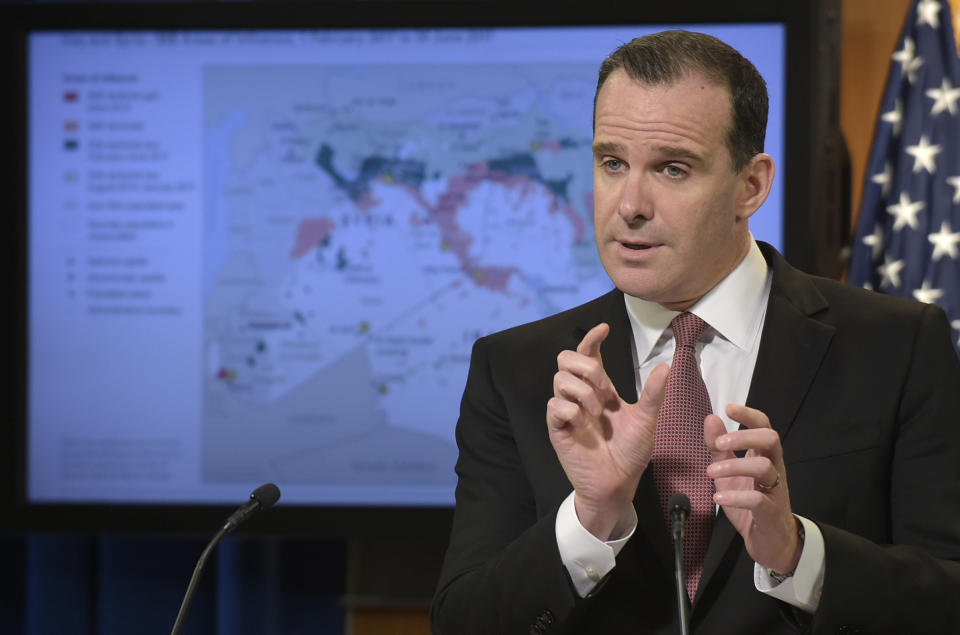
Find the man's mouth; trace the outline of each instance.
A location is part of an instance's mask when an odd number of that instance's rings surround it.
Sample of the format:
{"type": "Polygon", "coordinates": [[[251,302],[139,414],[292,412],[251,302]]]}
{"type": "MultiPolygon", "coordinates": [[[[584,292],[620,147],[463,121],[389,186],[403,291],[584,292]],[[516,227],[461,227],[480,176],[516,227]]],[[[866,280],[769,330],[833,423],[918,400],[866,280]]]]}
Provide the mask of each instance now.
{"type": "Polygon", "coordinates": [[[654,246],[654,245],[647,243],[632,242],[624,241],[620,241],[620,244],[625,247],[632,250],[645,250],[650,248],[654,246]]]}

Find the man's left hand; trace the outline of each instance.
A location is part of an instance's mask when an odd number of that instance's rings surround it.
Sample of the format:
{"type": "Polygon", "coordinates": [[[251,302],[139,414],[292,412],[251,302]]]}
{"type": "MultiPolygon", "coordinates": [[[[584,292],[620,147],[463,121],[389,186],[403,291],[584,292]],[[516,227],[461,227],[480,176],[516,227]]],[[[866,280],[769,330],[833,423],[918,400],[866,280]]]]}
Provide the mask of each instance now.
{"type": "Polygon", "coordinates": [[[795,518],[792,513],[780,439],[778,433],[771,428],[768,417],[761,411],[740,405],[731,404],[726,407],[726,415],[746,428],[727,433],[723,420],[716,414],[707,415],[704,423],[705,441],[712,454],[713,462],[707,469],[707,473],[715,482],[714,501],[721,506],[730,521],[743,538],[745,546],[752,559],[760,565],[781,573],[791,572],[795,570],[802,551],[795,518]],[[745,451],[745,455],[739,459],[733,452],[745,451]]]}

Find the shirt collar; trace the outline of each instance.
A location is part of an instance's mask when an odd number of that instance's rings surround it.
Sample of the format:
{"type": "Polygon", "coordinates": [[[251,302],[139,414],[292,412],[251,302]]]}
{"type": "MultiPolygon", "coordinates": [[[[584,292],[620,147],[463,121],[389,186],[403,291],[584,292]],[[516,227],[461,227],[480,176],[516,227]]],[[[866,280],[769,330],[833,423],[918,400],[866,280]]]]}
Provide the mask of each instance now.
{"type": "MultiPolygon", "coordinates": [[[[762,315],[768,275],[768,265],[752,236],[750,249],[740,264],[688,310],[702,319],[723,337],[739,348],[748,349],[760,322],[757,318],[762,315]]],[[[637,358],[640,363],[647,358],[656,343],[672,320],[679,312],[668,309],[656,303],[624,294],[628,314],[633,328],[637,358]]]]}

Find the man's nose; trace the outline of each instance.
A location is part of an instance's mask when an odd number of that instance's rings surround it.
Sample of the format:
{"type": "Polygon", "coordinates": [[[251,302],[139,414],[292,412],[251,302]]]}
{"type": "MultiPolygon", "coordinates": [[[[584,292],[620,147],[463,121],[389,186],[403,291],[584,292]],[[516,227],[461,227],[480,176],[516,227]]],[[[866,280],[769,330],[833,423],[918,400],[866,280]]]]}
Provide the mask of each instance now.
{"type": "Polygon", "coordinates": [[[624,184],[618,204],[618,213],[627,224],[631,225],[642,220],[651,220],[654,208],[650,194],[649,184],[645,183],[643,175],[630,175],[624,184]]]}

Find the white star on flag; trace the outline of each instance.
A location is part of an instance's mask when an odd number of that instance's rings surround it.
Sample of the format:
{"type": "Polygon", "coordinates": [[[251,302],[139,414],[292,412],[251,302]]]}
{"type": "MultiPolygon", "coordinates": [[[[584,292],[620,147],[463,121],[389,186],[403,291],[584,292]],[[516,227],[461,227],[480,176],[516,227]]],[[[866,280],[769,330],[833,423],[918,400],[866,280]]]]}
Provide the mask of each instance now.
{"type": "Polygon", "coordinates": [[[882,253],[884,245],[883,242],[883,228],[880,224],[876,224],[874,229],[874,233],[870,235],[866,236],[862,239],[863,244],[870,246],[872,251],[872,259],[877,260],[882,253]]]}
{"type": "Polygon", "coordinates": [[[891,286],[897,288],[901,286],[900,276],[900,272],[903,268],[905,264],[904,260],[894,260],[889,256],[885,256],[885,263],[877,268],[882,277],[880,285],[881,289],[891,286]]]}
{"type": "Polygon", "coordinates": [[[898,231],[908,224],[913,229],[917,229],[917,214],[924,208],[925,204],[923,201],[912,202],[907,192],[901,192],[900,195],[899,203],[887,207],[887,211],[895,216],[894,231],[898,231]]]}
{"type": "Polygon", "coordinates": [[[903,48],[892,55],[892,59],[901,64],[902,69],[902,73],[906,75],[910,84],[914,83],[916,79],[915,72],[923,63],[923,58],[915,55],[915,46],[913,40],[909,37],[905,38],[903,48]]]}
{"type": "Polygon", "coordinates": [[[898,137],[901,131],[903,122],[902,115],[902,101],[898,98],[895,103],[894,109],[882,114],[881,118],[884,122],[891,123],[893,127],[893,135],[898,137]]]}
{"type": "MultiPolygon", "coordinates": [[[[952,328],[956,330],[960,331],[960,320],[953,320],[951,323],[952,328]]],[[[957,346],[960,346],[960,337],[958,337],[957,344],[957,346]]]]}
{"type": "Polygon", "coordinates": [[[936,115],[947,109],[951,115],[957,114],[958,106],[957,101],[960,100],[960,88],[954,88],[951,83],[946,77],[942,79],[941,87],[927,90],[925,94],[930,98],[936,100],[931,109],[931,115],[936,115]]]}
{"type": "Polygon", "coordinates": [[[928,234],[928,239],[934,246],[932,257],[932,261],[938,261],[942,256],[946,255],[955,260],[960,254],[958,250],[958,243],[960,243],[960,232],[952,233],[949,223],[943,220],[939,233],[928,234]]]}
{"type": "Polygon", "coordinates": [[[952,203],[960,203],[960,175],[956,175],[958,176],[947,177],[946,182],[950,185],[955,188],[955,190],[952,199],[952,203]]]}
{"type": "Polygon", "coordinates": [[[920,0],[917,7],[917,27],[927,23],[935,29],[939,28],[939,19],[938,15],[940,10],[939,2],[936,0],[920,0]]]}
{"type": "Polygon", "coordinates": [[[893,174],[893,169],[891,163],[887,162],[882,173],[877,173],[871,177],[871,182],[881,185],[881,191],[883,196],[888,195],[893,174]]]}
{"type": "Polygon", "coordinates": [[[928,173],[932,174],[936,172],[936,165],[935,161],[936,157],[942,150],[941,145],[930,144],[929,140],[926,135],[922,135],[917,145],[907,146],[906,152],[915,158],[913,169],[913,173],[918,173],[921,169],[925,169],[928,173]]]}
{"type": "Polygon", "coordinates": [[[924,281],[920,289],[913,290],[913,296],[917,301],[929,304],[934,303],[943,296],[943,290],[930,288],[929,283],[924,281]]]}

